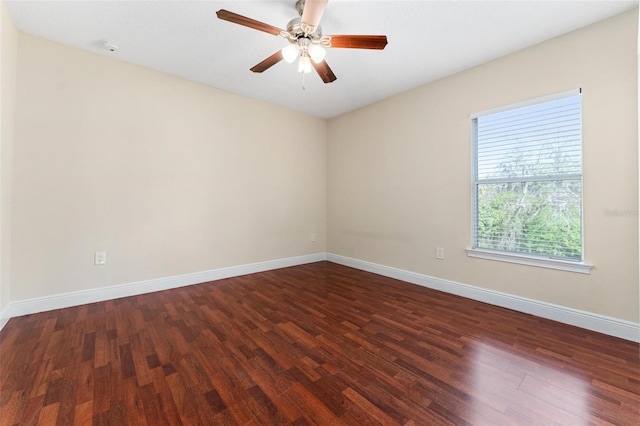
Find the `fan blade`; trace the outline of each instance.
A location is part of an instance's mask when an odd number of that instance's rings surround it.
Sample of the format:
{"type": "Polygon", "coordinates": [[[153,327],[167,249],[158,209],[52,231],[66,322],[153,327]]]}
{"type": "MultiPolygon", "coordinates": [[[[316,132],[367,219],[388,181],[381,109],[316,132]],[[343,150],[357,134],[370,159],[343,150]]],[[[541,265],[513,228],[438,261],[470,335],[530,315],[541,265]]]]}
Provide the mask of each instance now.
{"type": "Polygon", "coordinates": [[[311,63],[314,68],[324,83],[330,83],[336,80],[337,78],[331,69],[328,65],[324,60],[317,64],[312,59],[311,63]]]}
{"type": "Polygon", "coordinates": [[[335,48],[346,48],[369,49],[376,49],[380,50],[384,49],[387,44],[387,37],[384,35],[331,35],[330,47],[335,48]]]}
{"type": "Polygon", "coordinates": [[[282,51],[278,50],[277,52],[267,58],[250,69],[252,71],[257,73],[261,73],[274,65],[279,62],[283,59],[282,51]]]}
{"type": "Polygon", "coordinates": [[[314,27],[317,27],[319,23],[325,8],[328,0],[306,0],[302,16],[301,17],[301,22],[305,23],[314,27]]]}
{"type": "Polygon", "coordinates": [[[282,30],[274,26],[231,12],[227,10],[222,9],[216,12],[217,18],[248,27],[275,35],[279,35],[282,30]]]}

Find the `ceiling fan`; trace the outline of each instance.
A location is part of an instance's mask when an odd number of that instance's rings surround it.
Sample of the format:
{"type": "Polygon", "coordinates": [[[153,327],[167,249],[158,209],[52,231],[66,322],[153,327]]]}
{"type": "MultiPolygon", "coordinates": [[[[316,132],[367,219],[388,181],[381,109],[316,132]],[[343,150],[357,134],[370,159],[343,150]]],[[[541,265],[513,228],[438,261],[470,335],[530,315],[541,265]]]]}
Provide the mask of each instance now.
{"type": "Polygon", "coordinates": [[[328,0],[297,0],[295,7],[301,17],[291,20],[288,24],[286,30],[222,9],[216,12],[218,18],[224,20],[268,33],[285,38],[289,43],[286,47],[270,56],[250,69],[251,71],[259,73],[263,72],[282,60],[292,64],[298,58],[298,71],[304,74],[310,73],[312,66],[325,83],[331,83],[337,78],[324,59],[325,55],[325,48],[343,48],[372,49],[383,50],[387,44],[387,37],[383,35],[323,35],[319,23],[328,0]]]}

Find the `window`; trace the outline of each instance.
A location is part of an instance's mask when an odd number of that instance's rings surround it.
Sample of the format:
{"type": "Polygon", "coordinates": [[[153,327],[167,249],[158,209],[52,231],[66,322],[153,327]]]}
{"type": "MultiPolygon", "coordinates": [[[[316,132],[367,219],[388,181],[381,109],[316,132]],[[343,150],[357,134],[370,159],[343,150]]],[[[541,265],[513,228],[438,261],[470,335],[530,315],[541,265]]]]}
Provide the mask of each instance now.
{"type": "Polygon", "coordinates": [[[580,263],[583,258],[582,215],[582,126],[581,93],[577,90],[513,107],[472,115],[473,159],[473,250],[493,251],[522,258],[534,257],[580,263]]]}

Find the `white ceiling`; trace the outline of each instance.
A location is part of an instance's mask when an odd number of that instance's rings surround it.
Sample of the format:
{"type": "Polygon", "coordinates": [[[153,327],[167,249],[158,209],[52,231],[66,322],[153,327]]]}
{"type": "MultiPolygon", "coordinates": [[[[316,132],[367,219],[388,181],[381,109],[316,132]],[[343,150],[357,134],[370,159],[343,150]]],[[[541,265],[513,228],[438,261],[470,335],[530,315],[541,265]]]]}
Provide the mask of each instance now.
{"type": "Polygon", "coordinates": [[[279,63],[262,74],[251,73],[248,69],[287,44],[283,38],[217,19],[215,11],[225,9],[283,28],[296,15],[295,0],[229,1],[196,1],[184,0],[162,1],[5,1],[17,28],[21,31],[218,88],[324,118],[335,116],[532,45],[636,7],[639,0],[625,1],[384,1],[330,0],[321,21],[324,34],[387,34],[389,42],[385,50],[329,49],[326,60],[339,79],[331,84],[324,84],[315,73],[306,75],[306,90],[302,90],[302,76],[297,73],[295,64],[279,63]],[[102,40],[118,44],[119,50],[112,54],[101,47],[102,40]]]}

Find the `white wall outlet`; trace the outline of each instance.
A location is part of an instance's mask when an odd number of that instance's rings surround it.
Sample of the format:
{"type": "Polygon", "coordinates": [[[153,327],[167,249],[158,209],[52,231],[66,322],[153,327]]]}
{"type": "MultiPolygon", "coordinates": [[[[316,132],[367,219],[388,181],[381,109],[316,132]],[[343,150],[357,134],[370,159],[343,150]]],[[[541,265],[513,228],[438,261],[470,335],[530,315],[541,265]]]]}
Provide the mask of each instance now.
{"type": "Polygon", "coordinates": [[[440,248],[440,247],[436,249],[436,258],[440,260],[444,260],[444,248],[440,248]]]}
{"type": "Polygon", "coordinates": [[[311,242],[315,242],[316,240],[316,235],[317,234],[314,233],[310,234],[310,240],[311,242]]]}
{"type": "Polygon", "coordinates": [[[94,264],[97,265],[102,265],[106,263],[106,252],[104,251],[98,251],[94,253],[94,264]]]}

